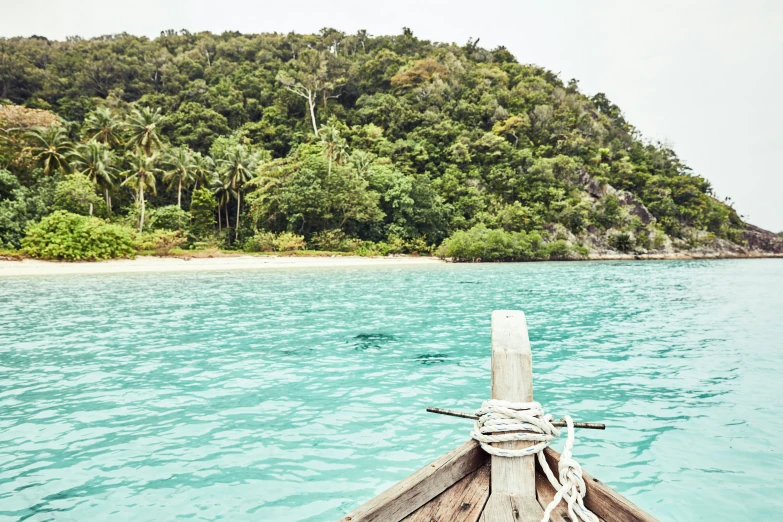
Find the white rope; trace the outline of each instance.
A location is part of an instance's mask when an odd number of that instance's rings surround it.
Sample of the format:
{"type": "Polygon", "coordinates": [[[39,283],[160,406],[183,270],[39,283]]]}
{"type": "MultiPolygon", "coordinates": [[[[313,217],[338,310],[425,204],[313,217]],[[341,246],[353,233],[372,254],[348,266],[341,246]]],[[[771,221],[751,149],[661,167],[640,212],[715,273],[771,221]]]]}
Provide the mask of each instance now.
{"type": "Polygon", "coordinates": [[[586,487],[580,466],[572,456],[574,441],[574,426],[570,416],[564,416],[567,426],[567,439],[558,464],[559,481],[554,475],[545,458],[543,450],[560,434],[560,430],[551,424],[553,418],[551,414],[545,414],[540,404],[536,402],[524,403],[516,403],[498,400],[490,400],[483,403],[480,409],[475,412],[478,417],[471,436],[480,443],[483,449],[491,455],[502,457],[520,457],[538,454],[538,459],[542,469],[557,493],[545,510],[542,522],[548,522],[555,507],[563,500],[567,503],[569,515],[574,522],[599,522],[598,518],[584,506],[586,487]],[[504,449],[489,445],[493,442],[523,441],[534,442],[531,446],[521,449],[504,449]]]}

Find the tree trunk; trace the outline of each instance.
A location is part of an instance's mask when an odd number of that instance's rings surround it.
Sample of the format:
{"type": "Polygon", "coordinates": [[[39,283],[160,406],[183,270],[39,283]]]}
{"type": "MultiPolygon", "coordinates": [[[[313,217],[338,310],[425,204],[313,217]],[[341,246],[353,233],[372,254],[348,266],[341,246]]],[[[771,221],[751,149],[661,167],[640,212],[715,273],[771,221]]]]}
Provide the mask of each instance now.
{"type": "Polygon", "coordinates": [[[222,231],[222,217],[221,210],[222,210],[220,206],[218,206],[218,212],[219,228],[219,232],[222,231]]]}
{"type": "Polygon", "coordinates": [[[229,217],[228,210],[228,200],[225,206],[224,205],[225,225],[228,230],[230,227],[229,217]]]}
{"type": "Polygon", "coordinates": [[[108,210],[111,212],[111,200],[109,194],[108,188],[106,188],[104,189],[105,193],[105,199],[108,210]]]}
{"type": "Polygon", "coordinates": [[[315,136],[317,137],[319,136],[316,122],[315,113],[315,94],[308,91],[308,102],[310,111],[311,119],[312,124],[315,136]]]}
{"type": "Polygon", "coordinates": [[[143,181],[140,181],[140,188],[139,190],[141,206],[141,210],[139,226],[139,233],[142,233],[145,214],[145,209],[144,190],[143,181]]]}
{"type": "Polygon", "coordinates": [[[237,211],[235,225],[235,241],[238,241],[238,234],[240,218],[241,198],[241,192],[238,188],[237,193],[237,211]]]}
{"type": "Polygon", "coordinates": [[[182,177],[179,178],[178,191],[178,206],[181,210],[181,203],[182,183],[182,177]]]}

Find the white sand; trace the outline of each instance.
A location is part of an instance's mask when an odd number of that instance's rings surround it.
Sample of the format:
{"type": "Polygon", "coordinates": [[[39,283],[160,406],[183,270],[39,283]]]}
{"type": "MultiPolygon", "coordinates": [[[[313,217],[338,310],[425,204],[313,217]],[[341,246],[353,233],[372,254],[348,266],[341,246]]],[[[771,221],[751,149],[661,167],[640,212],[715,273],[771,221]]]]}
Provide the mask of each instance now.
{"type": "Polygon", "coordinates": [[[162,272],[228,271],[233,270],[293,268],[394,266],[436,264],[443,262],[437,259],[421,257],[379,257],[373,258],[349,256],[319,257],[238,256],[232,257],[197,258],[184,259],[180,258],[166,258],[150,256],[140,256],[134,259],[113,260],[98,262],[56,262],[25,259],[20,261],[12,261],[0,260],[0,277],[69,274],[143,273],[162,272]]]}

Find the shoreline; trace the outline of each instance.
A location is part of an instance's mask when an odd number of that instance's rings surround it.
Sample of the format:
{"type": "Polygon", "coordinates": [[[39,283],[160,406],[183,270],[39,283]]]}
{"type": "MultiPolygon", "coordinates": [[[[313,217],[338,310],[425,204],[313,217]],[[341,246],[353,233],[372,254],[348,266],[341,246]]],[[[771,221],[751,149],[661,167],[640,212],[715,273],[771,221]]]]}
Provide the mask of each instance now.
{"type": "Polygon", "coordinates": [[[394,266],[441,264],[441,260],[428,257],[376,257],[342,256],[329,257],[317,256],[308,257],[300,256],[274,256],[227,255],[214,257],[146,256],[138,256],[133,259],[120,259],[101,261],[68,262],[64,261],[47,261],[31,259],[7,260],[0,260],[0,277],[56,275],[141,273],[172,273],[294,268],[394,266]]]}
{"type": "MultiPolygon", "coordinates": [[[[168,273],[300,268],[405,266],[415,266],[445,264],[451,262],[433,257],[401,256],[373,257],[351,256],[306,256],[221,254],[214,256],[203,257],[193,256],[160,256],[142,255],[132,259],[120,259],[92,262],[47,261],[25,258],[0,258],[0,278],[6,277],[138,273],[168,273]]],[[[553,262],[571,261],[575,262],[594,261],[658,261],[681,260],[748,259],[783,258],[783,254],[759,253],[732,255],[713,253],[621,254],[595,254],[583,259],[565,260],[553,262]]]]}
{"type": "Polygon", "coordinates": [[[676,252],[675,253],[653,254],[593,254],[584,259],[584,261],[633,261],[637,260],[641,261],[650,260],[698,260],[741,259],[756,259],[783,258],[783,254],[773,253],[756,252],[745,254],[719,253],[698,253],[676,252]]]}

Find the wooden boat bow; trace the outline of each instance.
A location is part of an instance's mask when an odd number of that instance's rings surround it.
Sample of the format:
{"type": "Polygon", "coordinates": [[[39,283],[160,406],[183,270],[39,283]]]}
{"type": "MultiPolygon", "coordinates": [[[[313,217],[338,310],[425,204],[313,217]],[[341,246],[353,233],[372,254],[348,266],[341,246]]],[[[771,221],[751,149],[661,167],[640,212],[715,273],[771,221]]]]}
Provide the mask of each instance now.
{"type": "MultiPolygon", "coordinates": [[[[498,457],[487,454],[476,441],[470,440],[434,461],[341,518],[340,522],[540,522],[546,507],[556,494],[534,455],[522,457],[498,457]]],[[[532,358],[524,314],[518,311],[495,311],[492,316],[492,398],[518,402],[533,402],[532,372],[532,358]]],[[[658,522],[655,518],[583,470],[582,475],[587,487],[585,506],[604,522],[658,522]]],[[[552,512],[550,518],[553,522],[570,522],[566,504],[562,502],[552,512]]],[[[543,453],[551,469],[556,469],[560,455],[547,446],[543,453]]],[[[525,441],[493,443],[516,449],[531,444],[525,441]]]]}

